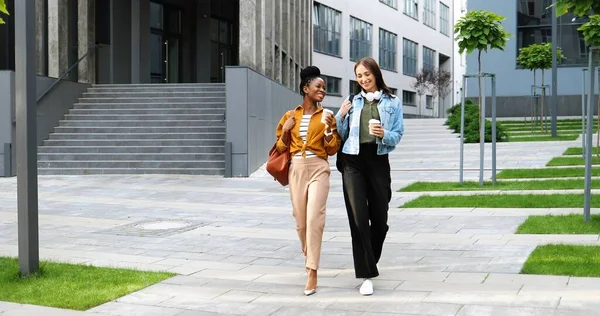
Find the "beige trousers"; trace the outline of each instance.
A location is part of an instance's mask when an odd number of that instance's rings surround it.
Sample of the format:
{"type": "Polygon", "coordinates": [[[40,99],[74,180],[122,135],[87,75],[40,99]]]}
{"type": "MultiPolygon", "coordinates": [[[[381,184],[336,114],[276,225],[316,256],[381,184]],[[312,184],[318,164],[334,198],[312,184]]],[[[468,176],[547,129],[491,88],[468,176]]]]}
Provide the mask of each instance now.
{"type": "Polygon", "coordinates": [[[326,216],[326,204],[330,187],[330,168],[327,160],[317,157],[302,159],[292,159],[289,174],[289,188],[293,209],[293,214],[296,221],[297,231],[301,244],[302,250],[306,258],[305,266],[310,269],[317,270],[319,266],[321,246],[326,216]]]}

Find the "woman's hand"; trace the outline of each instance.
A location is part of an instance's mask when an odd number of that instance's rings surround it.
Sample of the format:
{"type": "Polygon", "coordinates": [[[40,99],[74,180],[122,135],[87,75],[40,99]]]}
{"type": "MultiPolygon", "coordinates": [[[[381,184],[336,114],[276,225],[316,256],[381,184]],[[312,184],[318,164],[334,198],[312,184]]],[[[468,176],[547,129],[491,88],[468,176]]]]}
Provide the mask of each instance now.
{"type": "Polygon", "coordinates": [[[383,139],[385,132],[383,128],[380,124],[374,124],[371,128],[372,133],[371,134],[379,138],[383,139]]]}
{"type": "Polygon", "coordinates": [[[323,112],[323,115],[325,115],[325,119],[324,119],[327,126],[329,127],[333,126],[334,120],[334,115],[333,115],[329,113],[323,112]]]}
{"type": "Polygon", "coordinates": [[[294,128],[295,124],[295,117],[292,115],[287,119],[282,128],[282,130],[285,134],[286,133],[290,131],[294,128]]]}
{"type": "Polygon", "coordinates": [[[344,101],[340,107],[340,112],[342,116],[342,119],[344,119],[346,115],[347,115],[349,111],[352,106],[352,105],[351,101],[347,100],[345,101],[344,101]]]}

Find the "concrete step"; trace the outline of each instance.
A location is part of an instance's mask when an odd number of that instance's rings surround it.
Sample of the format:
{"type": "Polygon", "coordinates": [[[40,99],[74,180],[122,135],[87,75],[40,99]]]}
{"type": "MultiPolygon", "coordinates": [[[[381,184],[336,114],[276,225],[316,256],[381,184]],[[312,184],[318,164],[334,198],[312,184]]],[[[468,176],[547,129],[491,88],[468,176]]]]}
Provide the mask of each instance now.
{"type": "Polygon", "coordinates": [[[88,89],[87,92],[102,93],[108,92],[115,93],[140,92],[194,92],[217,91],[225,91],[225,85],[206,85],[184,86],[171,86],[163,87],[159,85],[155,85],[153,86],[131,87],[127,86],[119,87],[114,87],[94,86],[88,89]]]}
{"type": "Polygon", "coordinates": [[[221,120],[60,120],[60,127],[182,127],[186,126],[191,127],[225,127],[225,123],[221,120]]]}
{"type": "Polygon", "coordinates": [[[136,121],[173,121],[177,120],[186,121],[219,121],[224,119],[224,112],[219,114],[161,114],[157,115],[153,114],[93,114],[89,115],[85,114],[68,114],[64,116],[65,120],[74,121],[72,120],[87,121],[136,121]]]}
{"type": "Polygon", "coordinates": [[[206,97],[220,97],[225,98],[225,90],[220,90],[218,91],[170,91],[140,92],[135,91],[133,92],[128,91],[126,92],[83,92],[83,98],[112,98],[116,97],[121,98],[175,98],[185,97],[189,98],[206,97]]]}
{"type": "Polygon", "coordinates": [[[210,132],[225,133],[225,126],[210,126],[200,127],[196,126],[186,127],[157,127],[153,126],[149,127],[64,127],[60,126],[55,128],[55,133],[159,133],[163,134],[174,133],[189,133],[210,132]]]}
{"type": "Polygon", "coordinates": [[[209,175],[220,176],[224,175],[224,168],[38,168],[38,175],[76,175],[115,174],[177,174],[200,175],[209,175]]]}
{"type": "Polygon", "coordinates": [[[175,139],[171,140],[155,139],[133,140],[111,139],[91,139],[85,140],[77,139],[55,140],[44,140],[44,146],[73,147],[93,147],[97,146],[102,147],[124,146],[139,147],[154,147],[158,146],[179,147],[184,147],[188,148],[191,147],[214,146],[224,146],[225,143],[224,134],[222,139],[175,139]]]}
{"type": "Polygon", "coordinates": [[[45,154],[49,153],[56,154],[60,153],[65,154],[77,154],[81,153],[90,154],[94,153],[103,154],[118,154],[133,153],[148,154],[152,153],[161,154],[167,154],[171,153],[176,154],[205,154],[216,153],[223,154],[225,150],[224,143],[222,140],[220,145],[208,146],[40,146],[38,149],[38,154],[45,154]]]}
{"type": "Polygon", "coordinates": [[[49,139],[52,140],[125,140],[199,140],[214,139],[217,137],[221,137],[225,140],[225,134],[224,130],[221,132],[208,132],[186,133],[126,133],[128,132],[120,133],[56,133],[50,134],[49,139]]]}
{"type": "Polygon", "coordinates": [[[215,102],[225,102],[225,96],[221,97],[114,97],[92,98],[79,98],[79,103],[148,103],[153,104],[160,103],[158,104],[167,103],[192,103],[215,102]]]}
{"type": "Polygon", "coordinates": [[[200,108],[196,109],[192,108],[157,108],[135,109],[117,108],[119,109],[97,109],[99,108],[81,109],[77,108],[70,110],[69,114],[74,115],[137,115],[182,115],[186,114],[197,115],[219,115],[223,116],[225,113],[225,108],[200,108]]]}
{"type": "Polygon", "coordinates": [[[224,160],[224,153],[70,153],[66,154],[62,153],[38,153],[38,161],[120,161],[207,161],[224,160]]]}
{"type": "Polygon", "coordinates": [[[168,88],[178,88],[201,87],[216,87],[225,88],[225,83],[177,83],[173,84],[165,83],[152,83],[150,84],[93,84],[91,88],[122,88],[126,89],[137,88],[151,88],[155,89],[168,88]]]}
{"type": "Polygon", "coordinates": [[[155,110],[164,109],[212,109],[217,108],[225,110],[226,106],[224,100],[220,102],[181,102],[159,103],[150,103],[146,102],[136,103],[133,102],[129,103],[102,103],[100,102],[96,103],[74,103],[74,109],[157,109],[155,110]]]}
{"type": "Polygon", "coordinates": [[[160,169],[183,168],[209,168],[213,169],[218,168],[224,168],[224,161],[214,160],[216,161],[133,161],[128,161],[124,160],[114,161],[71,161],[66,160],[62,161],[38,161],[38,168],[99,168],[103,169],[116,168],[156,168],[160,169]]]}

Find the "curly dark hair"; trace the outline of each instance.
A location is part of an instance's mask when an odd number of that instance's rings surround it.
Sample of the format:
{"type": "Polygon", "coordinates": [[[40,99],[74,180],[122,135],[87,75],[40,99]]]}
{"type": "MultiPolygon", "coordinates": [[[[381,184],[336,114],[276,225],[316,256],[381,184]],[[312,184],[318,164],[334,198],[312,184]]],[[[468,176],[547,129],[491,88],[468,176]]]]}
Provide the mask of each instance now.
{"type": "Polygon", "coordinates": [[[300,92],[303,97],[305,94],[303,90],[303,88],[309,84],[315,79],[320,78],[321,74],[320,70],[318,67],[314,66],[308,66],[302,70],[300,74],[301,79],[300,86],[300,92]]]}

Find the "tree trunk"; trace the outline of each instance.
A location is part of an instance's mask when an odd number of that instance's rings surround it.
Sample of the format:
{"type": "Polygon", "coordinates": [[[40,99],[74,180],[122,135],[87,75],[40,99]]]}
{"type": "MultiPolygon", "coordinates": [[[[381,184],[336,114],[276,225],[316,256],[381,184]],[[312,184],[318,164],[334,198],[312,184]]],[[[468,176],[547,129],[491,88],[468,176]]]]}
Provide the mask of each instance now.
{"type": "MultiPolygon", "coordinates": [[[[597,118],[598,127],[597,134],[597,140],[596,147],[597,152],[596,154],[597,158],[600,158],[600,151],[598,151],[598,147],[600,147],[600,98],[598,98],[597,109],[598,109],[597,118]]],[[[598,86],[600,89],[600,80],[598,80],[598,86]]],[[[598,71],[599,75],[600,73],[600,68],[598,71]]],[[[590,115],[592,114],[587,114],[590,115]]]]}
{"type": "Polygon", "coordinates": [[[537,111],[535,101],[535,94],[537,90],[536,89],[538,88],[534,87],[537,85],[537,81],[536,70],[533,70],[534,76],[534,81],[533,94],[532,99],[533,97],[532,112],[532,123],[535,127],[535,123],[537,122],[537,111]]]}
{"type": "MultiPolygon", "coordinates": [[[[479,121],[481,124],[482,116],[485,115],[481,112],[482,100],[483,96],[482,95],[482,88],[481,67],[481,56],[482,52],[483,51],[479,50],[478,57],[478,92],[479,98],[478,107],[479,117],[479,121]]],[[[480,135],[480,140],[486,136],[484,135],[480,135]]]]}
{"type": "Polygon", "coordinates": [[[540,110],[541,118],[541,129],[543,133],[546,133],[547,132],[545,122],[545,111],[544,107],[545,103],[545,96],[544,77],[544,69],[542,69],[542,73],[541,84],[542,88],[541,101],[541,112],[540,110]]]}

